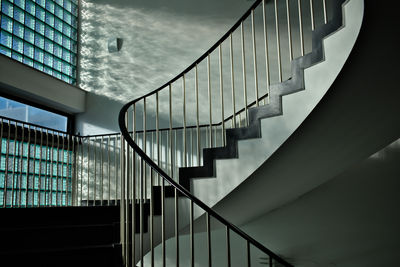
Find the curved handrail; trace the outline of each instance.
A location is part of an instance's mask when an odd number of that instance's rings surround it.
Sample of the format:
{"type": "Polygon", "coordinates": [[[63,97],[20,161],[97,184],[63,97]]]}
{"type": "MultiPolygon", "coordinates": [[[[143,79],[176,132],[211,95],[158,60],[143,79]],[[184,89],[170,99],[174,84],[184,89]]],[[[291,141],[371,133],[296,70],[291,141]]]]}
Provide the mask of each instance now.
{"type": "Polygon", "coordinates": [[[157,173],[171,185],[175,188],[182,194],[188,198],[201,208],[206,212],[222,223],[237,234],[268,255],[278,262],[287,266],[293,266],[281,258],[273,252],[251,237],[244,232],[236,226],[232,224],[220,215],[210,208],[204,203],[192,194],[182,186],[176,182],[164,171],[154,162],[151,159],[134,141],[131,137],[125,125],[125,114],[132,103],[129,103],[124,105],[120,111],[118,119],[119,126],[121,130],[121,133],[125,140],[142,159],[157,173]]]}

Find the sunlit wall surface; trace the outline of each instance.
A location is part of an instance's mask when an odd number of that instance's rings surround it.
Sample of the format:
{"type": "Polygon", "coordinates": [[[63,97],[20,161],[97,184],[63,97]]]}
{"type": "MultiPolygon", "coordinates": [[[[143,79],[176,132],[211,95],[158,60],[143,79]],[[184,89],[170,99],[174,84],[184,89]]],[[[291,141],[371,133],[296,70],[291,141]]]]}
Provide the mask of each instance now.
{"type": "Polygon", "coordinates": [[[2,97],[0,97],[0,116],[26,122],[57,130],[65,132],[67,131],[67,117],[51,112],[34,107],[15,101],[2,97]]]}
{"type": "Polygon", "coordinates": [[[77,34],[78,0],[0,0],[1,7],[0,20],[1,25],[0,40],[0,53],[71,84],[76,84],[77,44],[77,34]]]}

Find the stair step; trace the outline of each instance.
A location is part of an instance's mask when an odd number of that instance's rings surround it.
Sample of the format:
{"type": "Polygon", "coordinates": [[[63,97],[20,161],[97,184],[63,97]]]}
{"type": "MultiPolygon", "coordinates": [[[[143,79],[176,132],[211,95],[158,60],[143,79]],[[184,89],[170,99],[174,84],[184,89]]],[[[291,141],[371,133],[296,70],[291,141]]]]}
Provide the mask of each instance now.
{"type": "Polygon", "coordinates": [[[31,266],[50,267],[65,267],[69,266],[80,267],[92,266],[101,267],[122,267],[121,250],[121,244],[109,244],[109,245],[82,247],[76,247],[60,249],[34,250],[18,250],[8,253],[0,252],[0,254],[4,259],[6,258],[10,266],[19,267],[31,266]]]}
{"type": "Polygon", "coordinates": [[[119,227],[115,224],[97,224],[95,225],[74,225],[33,227],[29,225],[25,227],[3,228],[0,229],[0,236],[2,237],[0,243],[0,251],[5,252],[10,252],[15,250],[44,249],[62,249],[68,247],[80,247],[104,245],[111,244],[119,242],[119,227]]]}

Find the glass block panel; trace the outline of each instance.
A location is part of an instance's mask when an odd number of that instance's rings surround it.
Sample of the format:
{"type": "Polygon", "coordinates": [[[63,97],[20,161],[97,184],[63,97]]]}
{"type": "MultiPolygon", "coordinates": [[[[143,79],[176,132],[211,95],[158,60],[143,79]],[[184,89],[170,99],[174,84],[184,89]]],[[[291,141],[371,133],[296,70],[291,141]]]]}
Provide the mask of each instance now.
{"type": "Polygon", "coordinates": [[[71,49],[72,52],[76,54],[77,52],[77,44],[75,43],[73,43],[71,49]]]}
{"type": "Polygon", "coordinates": [[[26,14],[25,19],[25,25],[30,28],[33,29],[35,29],[35,21],[34,17],[28,14],[26,14]]]}
{"type": "Polygon", "coordinates": [[[73,4],[71,8],[71,12],[73,16],[77,17],[78,15],[78,7],[76,3],[75,5],[73,4]]]}
{"type": "Polygon", "coordinates": [[[58,5],[63,6],[63,0],[55,0],[55,1],[58,5]]]}
{"type": "Polygon", "coordinates": [[[72,4],[70,0],[64,0],[64,8],[69,12],[71,12],[72,8],[72,4]]]}
{"type": "Polygon", "coordinates": [[[24,40],[25,40],[33,44],[34,42],[34,31],[30,30],[29,28],[25,28],[24,33],[24,40]]]}
{"type": "Polygon", "coordinates": [[[78,5],[78,0],[72,0],[70,1],[76,5],[78,5]]]}
{"type": "Polygon", "coordinates": [[[38,34],[35,34],[35,46],[40,47],[38,48],[44,49],[44,37],[38,34]]]}
{"type": "Polygon", "coordinates": [[[30,57],[28,58],[33,58],[34,56],[34,49],[33,45],[30,44],[26,42],[24,44],[24,55],[30,57]]]}
{"type": "Polygon", "coordinates": [[[64,49],[63,48],[62,55],[62,59],[68,62],[70,62],[71,58],[71,54],[68,50],[64,49]]]}
{"type": "Polygon", "coordinates": [[[72,18],[71,14],[70,14],[67,12],[65,12],[64,17],[64,21],[71,25],[72,25],[72,18]]]}
{"type": "Polygon", "coordinates": [[[62,45],[62,34],[56,31],[55,30],[54,37],[54,41],[58,44],[62,45]]]}
{"type": "Polygon", "coordinates": [[[72,30],[71,26],[67,25],[69,24],[63,23],[63,32],[67,37],[71,38],[72,30]]]}
{"type": "Polygon", "coordinates": [[[62,50],[61,46],[60,46],[56,44],[54,46],[54,55],[60,58],[62,58],[62,50]]]}
{"type": "Polygon", "coordinates": [[[62,76],[62,80],[68,83],[71,83],[71,81],[69,77],[63,74],[62,76]]]}
{"type": "Polygon", "coordinates": [[[54,15],[50,14],[52,13],[46,12],[46,16],[45,20],[46,24],[51,25],[49,26],[54,27],[54,15]]]}
{"type": "Polygon", "coordinates": [[[50,75],[52,75],[53,71],[51,68],[44,66],[44,72],[50,75]]]}
{"type": "Polygon", "coordinates": [[[12,32],[13,27],[13,23],[12,19],[8,17],[3,15],[2,17],[1,15],[1,28],[7,31],[12,32]]]}
{"type": "Polygon", "coordinates": [[[13,29],[13,34],[23,39],[24,37],[24,29],[23,25],[18,22],[14,22],[13,29]]]}
{"type": "Polygon", "coordinates": [[[62,21],[60,19],[56,18],[55,19],[55,29],[61,32],[62,32],[62,21]]]}
{"type": "Polygon", "coordinates": [[[32,67],[34,66],[34,61],[32,59],[25,57],[23,59],[23,63],[28,65],[32,67]]]}
{"type": "Polygon", "coordinates": [[[56,70],[61,72],[62,68],[62,61],[60,59],[56,58],[54,58],[54,67],[56,70]]]}
{"type": "Polygon", "coordinates": [[[63,78],[62,77],[62,74],[59,72],[55,70],[53,70],[53,76],[59,79],[63,78]]]}
{"type": "Polygon", "coordinates": [[[9,17],[13,17],[13,5],[7,1],[2,1],[2,7],[1,12],[9,16],[9,17]]]}
{"type": "Polygon", "coordinates": [[[77,28],[77,19],[74,17],[72,17],[71,24],[74,28],[77,28]]]}
{"type": "Polygon", "coordinates": [[[14,51],[12,51],[12,56],[10,57],[20,62],[24,61],[23,60],[23,56],[20,54],[14,51]]]}
{"type": "Polygon", "coordinates": [[[46,1],[46,10],[47,10],[52,13],[54,13],[55,5],[53,1],[46,1]]]}
{"type": "Polygon", "coordinates": [[[37,62],[34,62],[34,68],[39,70],[42,71],[43,71],[43,65],[37,62]]]}
{"type": "Polygon", "coordinates": [[[45,51],[49,53],[53,54],[53,46],[54,48],[53,42],[50,42],[52,41],[46,39],[45,42],[45,51]]]}
{"type": "Polygon", "coordinates": [[[43,35],[44,35],[45,31],[45,25],[44,23],[40,21],[36,21],[35,26],[35,31],[43,35]]]}
{"type": "Polygon", "coordinates": [[[45,37],[46,37],[51,40],[53,41],[54,39],[54,29],[47,25],[45,25],[45,37]]]}
{"type": "Polygon", "coordinates": [[[14,7],[14,16],[13,18],[21,23],[24,23],[24,18],[25,14],[23,10],[17,7],[14,7]]]}
{"type": "Polygon", "coordinates": [[[42,63],[43,63],[44,58],[44,54],[43,50],[39,49],[40,48],[35,48],[34,55],[34,59],[39,62],[42,63]]]}
{"type": "Polygon", "coordinates": [[[45,53],[44,58],[44,64],[47,66],[52,67],[53,65],[53,56],[51,54],[47,53],[45,53]]]}
{"type": "Polygon", "coordinates": [[[71,68],[70,64],[63,62],[62,65],[62,72],[67,75],[71,76],[71,68]]]}
{"type": "Polygon", "coordinates": [[[76,55],[73,55],[72,53],[71,60],[71,64],[73,64],[75,66],[77,63],[77,59],[76,55]]]}
{"type": "Polygon", "coordinates": [[[62,7],[61,7],[57,5],[55,7],[55,16],[56,16],[61,19],[63,19],[63,12],[64,14],[62,7]]]}
{"type": "Polygon", "coordinates": [[[21,8],[22,9],[26,8],[25,7],[25,0],[14,0],[14,4],[21,8]]]}
{"type": "Polygon", "coordinates": [[[0,46],[0,53],[9,57],[11,57],[11,50],[1,45],[0,46]]]}
{"type": "Polygon", "coordinates": [[[45,12],[44,8],[40,7],[41,6],[36,6],[36,12],[35,17],[42,21],[45,21],[45,12]]]}
{"type": "Polygon", "coordinates": [[[71,47],[71,40],[67,37],[64,36],[63,39],[63,47],[64,47],[69,50],[71,47]]]}
{"type": "Polygon", "coordinates": [[[30,0],[26,0],[26,5],[25,10],[30,14],[34,16],[35,14],[35,6],[34,2],[30,0]]]}
{"type": "Polygon", "coordinates": [[[23,53],[23,43],[22,39],[14,37],[13,39],[12,48],[15,52],[16,51],[21,54],[23,53]]]}
{"type": "Polygon", "coordinates": [[[35,2],[39,5],[43,7],[44,9],[45,5],[46,0],[36,0],[35,2]]]}

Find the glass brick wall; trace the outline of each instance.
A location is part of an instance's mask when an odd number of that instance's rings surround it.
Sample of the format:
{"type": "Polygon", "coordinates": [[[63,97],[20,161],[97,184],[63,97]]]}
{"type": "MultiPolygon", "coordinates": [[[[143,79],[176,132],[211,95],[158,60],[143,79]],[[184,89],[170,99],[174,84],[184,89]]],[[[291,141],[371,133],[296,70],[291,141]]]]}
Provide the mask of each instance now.
{"type": "MultiPolygon", "coordinates": [[[[40,137],[38,141],[32,138],[25,140],[17,140],[15,136],[5,137],[7,130],[7,124],[3,123],[0,133],[1,137],[0,148],[1,153],[0,162],[0,207],[66,206],[70,206],[72,202],[71,194],[72,190],[72,149],[69,143],[64,145],[54,141],[52,137],[48,141],[52,144],[48,146],[42,144],[47,140],[40,137]]],[[[56,136],[65,141],[66,136],[56,136]]],[[[46,133],[40,132],[36,132],[37,136],[46,133]]],[[[32,136],[34,130],[30,129],[32,136]]],[[[50,136],[54,136],[52,132],[50,136]]]]}
{"type": "Polygon", "coordinates": [[[78,0],[0,0],[1,9],[0,18],[1,29],[0,36],[0,53],[71,84],[76,85],[77,46],[78,8],[78,0]]]}

